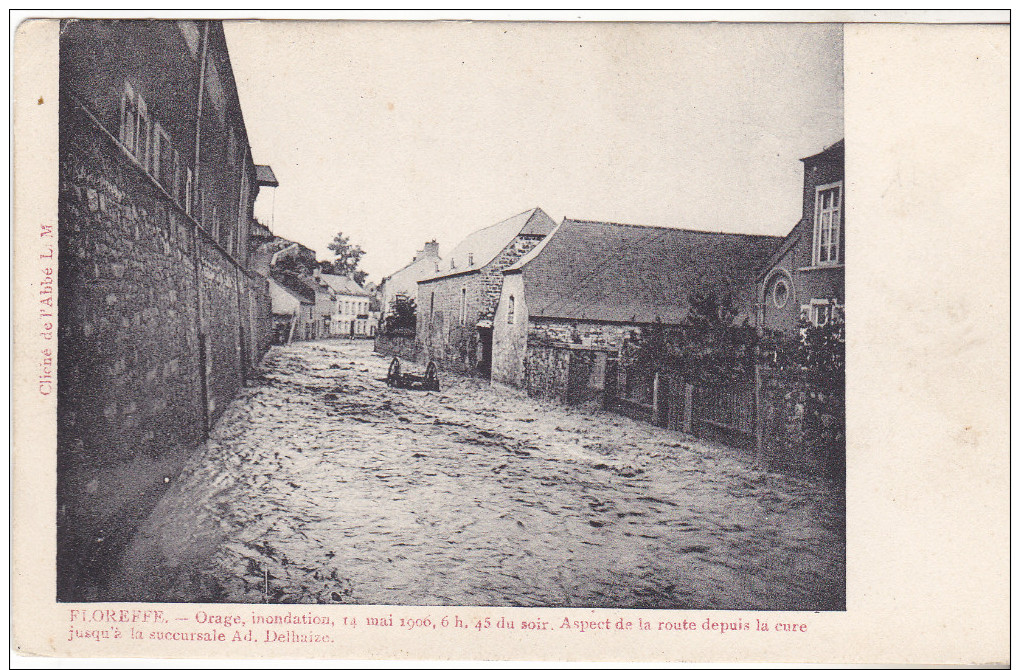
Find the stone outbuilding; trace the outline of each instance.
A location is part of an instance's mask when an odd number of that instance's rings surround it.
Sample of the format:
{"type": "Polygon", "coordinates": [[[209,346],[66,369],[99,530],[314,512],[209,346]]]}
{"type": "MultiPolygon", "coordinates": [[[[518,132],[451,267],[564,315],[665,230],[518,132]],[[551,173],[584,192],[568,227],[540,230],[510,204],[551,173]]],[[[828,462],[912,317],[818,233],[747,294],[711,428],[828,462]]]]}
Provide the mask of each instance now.
{"type": "Polygon", "coordinates": [[[272,306],[274,337],[274,343],[283,344],[305,339],[314,322],[314,312],[315,302],[314,297],[309,297],[287,287],[274,278],[269,278],[269,284],[272,306]]]}
{"type": "Polygon", "coordinates": [[[420,362],[436,361],[440,368],[470,374],[489,375],[492,357],[493,317],[503,283],[503,270],[538,245],[557,225],[541,208],[534,208],[471,234],[453,249],[446,265],[438,275],[418,281],[417,334],[416,346],[420,362]]]}
{"type": "Polygon", "coordinates": [[[494,318],[492,381],[527,390],[530,395],[572,401],[594,399],[605,390],[607,363],[616,359],[625,341],[653,324],[680,324],[689,309],[689,297],[708,292],[747,312],[753,309],[754,297],[750,283],[756,271],[781,242],[779,237],[725,233],[566,219],[545,240],[524,257],[504,270],[504,279],[494,318]]]}

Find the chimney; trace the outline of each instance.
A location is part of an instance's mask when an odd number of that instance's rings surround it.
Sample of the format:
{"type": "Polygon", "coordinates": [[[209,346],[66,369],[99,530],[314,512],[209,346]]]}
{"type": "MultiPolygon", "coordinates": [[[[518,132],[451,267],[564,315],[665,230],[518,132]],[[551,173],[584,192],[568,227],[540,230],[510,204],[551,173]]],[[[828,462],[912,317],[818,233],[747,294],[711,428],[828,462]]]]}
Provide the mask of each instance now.
{"type": "Polygon", "coordinates": [[[429,242],[426,242],[422,251],[423,257],[428,257],[439,258],[439,243],[434,239],[429,242]]]}

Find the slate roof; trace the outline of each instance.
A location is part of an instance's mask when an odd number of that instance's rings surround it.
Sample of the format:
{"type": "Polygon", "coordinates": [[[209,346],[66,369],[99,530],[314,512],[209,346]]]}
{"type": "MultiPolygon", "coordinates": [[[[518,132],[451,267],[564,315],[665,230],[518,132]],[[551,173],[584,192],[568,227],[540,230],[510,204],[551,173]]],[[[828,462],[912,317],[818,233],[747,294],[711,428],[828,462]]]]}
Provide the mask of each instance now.
{"type": "Polygon", "coordinates": [[[325,288],[319,286],[311,277],[302,277],[286,273],[275,273],[271,276],[278,284],[288,290],[289,292],[298,296],[305,302],[315,303],[317,294],[321,291],[326,292],[325,288]]]}
{"type": "Polygon", "coordinates": [[[522,272],[530,316],[588,321],[653,323],[658,319],[665,323],[678,323],[685,317],[688,306],[687,297],[699,291],[734,296],[746,287],[758,269],[782,241],[782,237],[708,232],[683,229],[564,219],[554,232],[534,249],[504,271],[508,273],[522,272]]]}
{"type": "Polygon", "coordinates": [[[314,304],[314,300],[302,294],[296,290],[286,285],[277,278],[271,278],[268,279],[278,286],[282,290],[304,304],[314,304]]]}
{"type": "Polygon", "coordinates": [[[457,245],[441,265],[439,273],[418,281],[425,282],[457,275],[476,272],[493,261],[502,250],[519,235],[547,235],[556,227],[556,223],[540,208],[533,208],[500,222],[474,232],[457,245]],[[450,267],[451,259],[454,267],[450,267]]]}
{"type": "Polygon", "coordinates": [[[329,286],[335,292],[342,295],[365,297],[369,297],[370,293],[360,286],[351,278],[346,276],[323,273],[319,275],[319,279],[329,286]]]}
{"type": "Polygon", "coordinates": [[[279,183],[271,167],[267,165],[255,165],[256,171],[256,181],[259,186],[279,187],[279,183]]]}

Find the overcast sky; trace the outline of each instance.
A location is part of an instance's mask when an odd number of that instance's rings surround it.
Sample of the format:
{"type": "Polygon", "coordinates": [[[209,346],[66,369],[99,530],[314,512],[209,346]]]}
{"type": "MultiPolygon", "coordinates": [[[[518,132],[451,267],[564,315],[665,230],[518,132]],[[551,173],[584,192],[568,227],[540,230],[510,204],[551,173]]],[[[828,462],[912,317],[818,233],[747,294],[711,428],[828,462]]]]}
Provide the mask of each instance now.
{"type": "Polygon", "coordinates": [[[258,201],[255,213],[277,233],[317,250],[320,258],[332,258],[325,245],[341,230],[367,251],[361,265],[375,282],[406,264],[425,240],[438,239],[442,255],[469,233],[538,205],[557,221],[564,217],[710,230],[785,235],[801,215],[802,159],[841,139],[843,133],[842,28],[837,24],[644,24],[271,22],[224,22],[231,56],[255,162],[272,165],[281,187],[258,201]]]}

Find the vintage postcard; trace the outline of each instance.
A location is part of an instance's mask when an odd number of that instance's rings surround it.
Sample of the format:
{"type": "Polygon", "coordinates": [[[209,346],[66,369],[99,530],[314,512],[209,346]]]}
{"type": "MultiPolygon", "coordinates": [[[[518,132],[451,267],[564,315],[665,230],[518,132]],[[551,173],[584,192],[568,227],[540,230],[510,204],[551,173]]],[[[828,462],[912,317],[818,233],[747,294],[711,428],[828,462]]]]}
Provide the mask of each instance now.
{"type": "Polygon", "coordinates": [[[844,22],[824,15],[727,22],[242,20],[238,17],[56,17],[22,22],[14,39],[14,217],[13,650],[31,656],[1008,664],[1008,328],[1009,14],[967,24],[919,12],[914,24],[844,22]]]}

